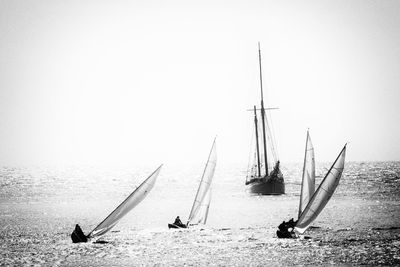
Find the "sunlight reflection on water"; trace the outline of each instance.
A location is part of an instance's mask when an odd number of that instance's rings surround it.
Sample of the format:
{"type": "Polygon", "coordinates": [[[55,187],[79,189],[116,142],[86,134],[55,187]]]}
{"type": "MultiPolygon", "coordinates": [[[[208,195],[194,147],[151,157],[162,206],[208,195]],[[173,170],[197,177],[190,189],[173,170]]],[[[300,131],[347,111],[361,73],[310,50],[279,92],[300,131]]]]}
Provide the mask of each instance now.
{"type": "MultiPolygon", "coordinates": [[[[157,167],[103,168],[88,167],[44,168],[0,168],[0,226],[3,243],[1,255],[6,264],[31,263],[54,264],[95,264],[106,265],[114,260],[122,264],[135,263],[142,255],[146,264],[158,264],[171,265],[182,263],[208,265],[212,257],[219,265],[246,263],[245,252],[259,256],[253,260],[254,265],[282,258],[281,264],[295,263],[284,256],[283,248],[288,247],[301,254],[301,247],[298,242],[277,240],[274,233],[279,222],[296,216],[299,196],[301,164],[283,165],[287,193],[281,196],[251,196],[246,192],[244,182],[246,172],[243,165],[222,165],[217,167],[213,183],[213,194],[207,226],[203,232],[195,228],[188,231],[168,231],[166,226],[179,214],[184,221],[188,216],[201,175],[203,166],[164,166],[154,188],[147,198],[119,223],[112,232],[103,237],[111,243],[107,247],[92,244],[72,245],[68,237],[76,222],[88,233],[157,167]],[[260,254],[260,249],[264,250],[273,247],[275,252],[260,254]],[[175,250],[182,252],[170,254],[175,250]]],[[[360,163],[346,163],[345,172],[337,191],[330,202],[315,222],[320,228],[310,231],[318,240],[344,240],[375,227],[395,227],[400,217],[400,162],[360,163]]],[[[317,164],[317,183],[318,185],[330,164],[317,164]]],[[[342,256],[337,255],[332,258],[333,262],[358,262],[349,255],[342,256]]],[[[382,242],[383,247],[391,245],[398,252],[399,245],[389,238],[382,242]]],[[[308,256],[315,252],[312,248],[315,244],[310,241],[307,246],[308,256]]],[[[327,242],[326,247],[322,246],[321,254],[333,249],[327,242]]],[[[384,263],[393,263],[394,258],[389,255],[384,263]]],[[[379,239],[373,231],[370,235],[372,240],[379,239]]],[[[362,246],[367,246],[368,238],[362,246]]]]}

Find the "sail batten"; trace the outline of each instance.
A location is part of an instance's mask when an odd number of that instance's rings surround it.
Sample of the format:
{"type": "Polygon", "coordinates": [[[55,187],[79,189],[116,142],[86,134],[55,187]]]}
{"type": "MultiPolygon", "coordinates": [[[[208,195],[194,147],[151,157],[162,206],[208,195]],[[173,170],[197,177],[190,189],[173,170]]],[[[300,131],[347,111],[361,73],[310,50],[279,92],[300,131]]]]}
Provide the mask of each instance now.
{"type": "Polygon", "coordinates": [[[332,196],[338,185],[344,169],[346,149],[346,144],[329,170],[318,188],[315,192],[302,213],[301,214],[296,224],[295,230],[300,233],[304,233],[312,222],[313,222],[323,209],[326,205],[332,196]]]}
{"type": "Polygon", "coordinates": [[[123,201],[119,206],[104,219],[101,223],[92,230],[88,236],[92,238],[98,236],[102,235],[106,233],[110,230],[127,214],[138,204],[144,199],[147,194],[153,187],[156,181],[156,179],[161,169],[162,165],[160,165],[152,174],[123,201]]]}

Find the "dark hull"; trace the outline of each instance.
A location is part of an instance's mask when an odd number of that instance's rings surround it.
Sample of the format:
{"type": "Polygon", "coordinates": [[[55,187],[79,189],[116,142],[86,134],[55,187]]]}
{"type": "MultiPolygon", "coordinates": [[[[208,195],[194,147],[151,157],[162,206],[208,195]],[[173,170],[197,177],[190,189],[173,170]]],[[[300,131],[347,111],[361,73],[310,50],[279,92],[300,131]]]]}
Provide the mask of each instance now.
{"type": "Polygon", "coordinates": [[[285,194],[285,185],[283,179],[282,180],[270,179],[256,179],[254,180],[249,182],[247,186],[249,187],[250,192],[254,194],[269,195],[276,195],[285,194]]]}
{"type": "Polygon", "coordinates": [[[187,228],[187,226],[185,225],[180,226],[173,224],[168,224],[168,228],[171,229],[178,229],[187,228]]]}
{"type": "Polygon", "coordinates": [[[295,234],[291,234],[290,232],[282,232],[278,230],[276,233],[278,238],[296,238],[295,234]]]}

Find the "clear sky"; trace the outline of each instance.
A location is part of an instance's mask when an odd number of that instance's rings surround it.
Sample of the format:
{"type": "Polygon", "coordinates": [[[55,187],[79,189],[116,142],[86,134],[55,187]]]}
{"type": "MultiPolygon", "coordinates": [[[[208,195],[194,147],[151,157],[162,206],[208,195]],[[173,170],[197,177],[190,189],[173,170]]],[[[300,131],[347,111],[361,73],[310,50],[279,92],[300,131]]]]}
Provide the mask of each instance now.
{"type": "Polygon", "coordinates": [[[317,161],[333,161],[344,144],[348,142],[347,160],[400,160],[400,1],[337,0],[333,1],[252,1],[108,1],[0,0],[0,164],[7,164],[110,164],[189,162],[204,162],[216,134],[219,160],[227,162],[247,162],[252,131],[252,114],[245,110],[259,103],[258,57],[257,42],[261,42],[266,103],[277,108],[272,114],[281,162],[302,161],[307,127],[315,147],[317,161]]]}

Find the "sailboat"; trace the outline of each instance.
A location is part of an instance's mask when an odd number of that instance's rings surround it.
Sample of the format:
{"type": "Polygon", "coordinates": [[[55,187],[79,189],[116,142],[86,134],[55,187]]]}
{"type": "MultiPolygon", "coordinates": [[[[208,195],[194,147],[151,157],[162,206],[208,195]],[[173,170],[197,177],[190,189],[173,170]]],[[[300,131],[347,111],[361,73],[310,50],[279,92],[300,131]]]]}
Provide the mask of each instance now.
{"type": "MultiPolygon", "coordinates": [[[[85,237],[87,238],[94,238],[103,235],[109,231],[127,214],[137,205],[144,199],[154,186],[157,177],[161,169],[162,165],[160,165],[147,179],[143,181],[141,185],[134,190],[119,206],[113,211],[97,226],[85,237]]],[[[76,237],[76,230],[72,233],[71,237],[74,243],[76,243],[75,241],[80,239],[76,237]]],[[[82,242],[87,242],[85,241],[79,241],[82,242]]],[[[80,229],[78,225],[76,226],[80,229]]]]}
{"type": "Polygon", "coordinates": [[[321,212],[329,201],[336,189],[338,185],[344,169],[346,150],[347,143],[345,144],[335,161],[327,173],[317,189],[308,202],[304,209],[299,216],[299,218],[295,226],[295,231],[300,234],[304,233],[321,212]]]}
{"type": "Polygon", "coordinates": [[[307,131],[306,145],[303,168],[301,190],[298,214],[298,219],[295,223],[292,218],[288,223],[283,222],[279,227],[279,231],[277,231],[277,236],[280,238],[290,238],[297,237],[293,231],[289,232],[287,229],[292,228],[297,234],[303,234],[317,217],[326,205],[332,196],[338,185],[344,169],[346,149],[346,144],[343,148],[320,184],[317,190],[314,193],[315,185],[315,161],[314,150],[309,133],[309,131],[307,131]]]}
{"type": "Polygon", "coordinates": [[[273,109],[264,107],[263,91],[260,43],[258,46],[260,79],[261,99],[261,110],[254,106],[254,115],[255,143],[254,151],[252,160],[249,161],[249,165],[245,183],[249,188],[251,193],[264,195],[285,194],[285,185],[283,176],[280,169],[280,163],[276,149],[275,140],[271,126],[271,122],[267,118],[266,110],[273,109]],[[258,120],[259,116],[257,111],[260,111],[261,124],[260,126],[258,120]],[[273,166],[272,171],[268,167],[273,166]],[[260,147],[260,142],[261,144],[261,150],[260,147]],[[260,136],[261,133],[262,139],[260,136]]]}
{"type": "Polygon", "coordinates": [[[193,203],[188,219],[186,224],[178,223],[168,224],[168,228],[186,228],[191,225],[206,224],[211,200],[211,185],[215,170],[217,161],[216,144],[216,140],[214,139],[204,171],[193,203]]]}

